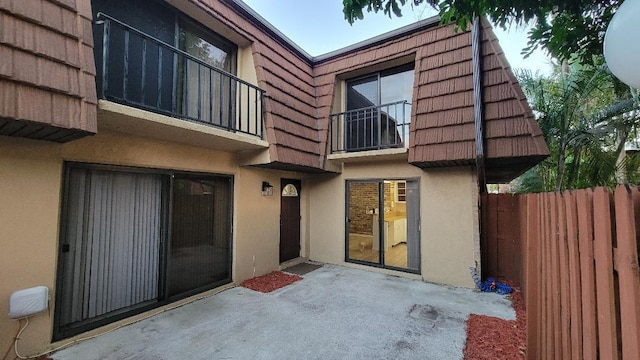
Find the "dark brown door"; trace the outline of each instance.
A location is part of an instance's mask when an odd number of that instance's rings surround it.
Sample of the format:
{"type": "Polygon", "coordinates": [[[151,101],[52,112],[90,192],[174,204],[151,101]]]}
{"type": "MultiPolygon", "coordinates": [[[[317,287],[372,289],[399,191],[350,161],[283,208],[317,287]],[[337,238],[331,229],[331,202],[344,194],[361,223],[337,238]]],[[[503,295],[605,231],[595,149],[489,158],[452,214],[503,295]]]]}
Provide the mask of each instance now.
{"type": "Polygon", "coordinates": [[[301,184],[300,180],[282,179],[281,182],[281,192],[280,190],[281,202],[280,235],[280,263],[299,257],[300,253],[300,198],[301,184]]]}

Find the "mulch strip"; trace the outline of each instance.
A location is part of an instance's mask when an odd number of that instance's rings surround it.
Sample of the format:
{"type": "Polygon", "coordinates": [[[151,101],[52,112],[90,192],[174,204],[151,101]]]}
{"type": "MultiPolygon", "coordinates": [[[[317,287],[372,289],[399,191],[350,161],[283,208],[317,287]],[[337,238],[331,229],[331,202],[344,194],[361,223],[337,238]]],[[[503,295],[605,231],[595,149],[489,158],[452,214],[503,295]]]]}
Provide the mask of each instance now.
{"type": "Polygon", "coordinates": [[[271,273],[243,281],[240,286],[256,291],[264,293],[268,293],[288,285],[297,281],[302,280],[302,276],[286,274],[280,271],[273,271],[271,273]]]}
{"type": "Polygon", "coordinates": [[[464,354],[464,360],[488,359],[497,360],[503,359],[508,360],[526,358],[526,316],[525,305],[519,287],[513,286],[514,291],[510,296],[512,301],[512,305],[516,313],[516,320],[506,320],[488,316],[472,314],[469,318],[467,324],[467,339],[464,354]]]}

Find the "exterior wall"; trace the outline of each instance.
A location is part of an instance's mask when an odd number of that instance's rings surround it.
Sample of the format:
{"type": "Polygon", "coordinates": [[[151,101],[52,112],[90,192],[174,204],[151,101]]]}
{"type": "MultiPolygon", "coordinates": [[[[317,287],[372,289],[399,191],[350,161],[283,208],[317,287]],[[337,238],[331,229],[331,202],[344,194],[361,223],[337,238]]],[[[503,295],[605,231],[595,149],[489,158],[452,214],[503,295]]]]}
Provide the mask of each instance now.
{"type": "Polygon", "coordinates": [[[469,287],[475,287],[469,271],[469,267],[476,266],[480,263],[478,238],[479,240],[477,189],[477,179],[472,168],[460,168],[449,170],[431,170],[426,172],[428,183],[421,188],[423,201],[422,215],[422,272],[424,280],[440,283],[469,287]]]}
{"type": "MultiPolygon", "coordinates": [[[[385,179],[420,178],[421,252],[421,278],[426,281],[466,287],[474,287],[469,271],[469,267],[476,266],[479,261],[477,214],[477,181],[472,168],[462,168],[424,171],[402,162],[386,162],[388,163],[345,164],[342,174],[319,176],[309,181],[312,192],[310,201],[313,205],[310,210],[310,256],[311,260],[381,271],[377,268],[353,264],[345,262],[345,181],[357,179],[385,179]]],[[[413,278],[415,275],[397,271],[383,270],[382,271],[413,278]]]]}
{"type": "MultiPolygon", "coordinates": [[[[0,136],[0,188],[6,190],[0,193],[0,214],[4,224],[11,224],[0,228],[0,272],[3,276],[0,285],[0,307],[8,310],[8,299],[13,291],[43,284],[50,289],[50,308],[55,305],[57,255],[63,167],[64,161],[72,161],[226,174],[234,174],[234,200],[233,281],[237,282],[278,269],[279,261],[279,222],[280,206],[278,185],[272,197],[261,197],[261,181],[279,184],[281,178],[301,178],[297,173],[239,167],[236,154],[137,137],[101,130],[98,135],[62,144],[0,136]]],[[[22,354],[34,354],[43,350],[49,345],[53,327],[53,310],[34,316],[29,327],[21,337],[19,346],[22,354]]],[[[17,330],[18,322],[0,315],[0,349],[9,347],[17,330]]],[[[120,322],[109,325],[114,328],[120,322]]],[[[104,328],[91,333],[102,332],[104,328]]]]}
{"type": "MultiPolygon", "coordinates": [[[[234,212],[235,216],[234,259],[235,263],[234,272],[234,281],[238,283],[245,279],[264,274],[279,269],[280,214],[280,178],[301,179],[300,174],[289,172],[240,168],[236,181],[236,208],[234,212]],[[266,181],[274,186],[273,196],[261,196],[261,189],[262,181],[266,181]]],[[[301,256],[307,256],[305,242],[307,230],[306,221],[308,214],[304,205],[307,201],[306,184],[303,180],[301,194],[301,256]]]]}
{"type": "Polygon", "coordinates": [[[258,85],[258,81],[255,69],[255,66],[252,53],[250,47],[238,47],[237,62],[238,67],[237,72],[237,76],[241,79],[257,86],[258,85]]]}
{"type": "MultiPolygon", "coordinates": [[[[60,146],[52,143],[0,136],[0,216],[3,225],[0,229],[0,260],[0,308],[4,310],[0,318],[0,348],[7,349],[11,344],[18,330],[18,321],[10,319],[6,315],[10,295],[14,291],[40,285],[47,286],[50,290],[54,289],[56,266],[58,227],[62,169],[62,160],[60,156],[60,146]]],[[[22,354],[32,354],[35,348],[41,351],[51,337],[52,316],[50,312],[40,314],[30,319],[30,327],[23,333],[20,347],[22,354]]],[[[51,299],[55,296],[50,292],[51,299]]]]}

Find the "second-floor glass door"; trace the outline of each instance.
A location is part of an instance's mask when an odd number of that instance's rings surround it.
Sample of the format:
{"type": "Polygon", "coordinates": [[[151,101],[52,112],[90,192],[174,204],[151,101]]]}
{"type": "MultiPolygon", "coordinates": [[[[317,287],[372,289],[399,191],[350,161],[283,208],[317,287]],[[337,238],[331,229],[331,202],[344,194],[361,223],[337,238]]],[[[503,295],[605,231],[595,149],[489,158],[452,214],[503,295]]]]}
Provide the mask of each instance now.
{"type": "Polygon", "coordinates": [[[413,63],[368,75],[348,81],[346,85],[346,93],[345,140],[345,151],[356,151],[399,146],[403,145],[408,137],[411,109],[404,104],[410,104],[413,92],[414,66],[413,63]]]}
{"type": "MultiPolygon", "coordinates": [[[[178,64],[179,81],[178,86],[178,99],[179,107],[185,117],[232,129],[234,124],[235,87],[230,78],[194,60],[181,58],[178,64]]],[[[235,47],[228,42],[207,32],[192,22],[182,19],[179,23],[178,48],[186,52],[202,62],[227,73],[235,74],[235,47]]]]}

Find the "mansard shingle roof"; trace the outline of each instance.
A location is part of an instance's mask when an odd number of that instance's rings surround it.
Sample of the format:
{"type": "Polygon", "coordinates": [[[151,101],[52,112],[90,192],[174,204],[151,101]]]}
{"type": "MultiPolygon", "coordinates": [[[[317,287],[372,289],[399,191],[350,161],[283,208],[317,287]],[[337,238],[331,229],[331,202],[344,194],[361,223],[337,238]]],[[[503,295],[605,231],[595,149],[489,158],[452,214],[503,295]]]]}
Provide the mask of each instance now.
{"type": "MultiPolygon", "coordinates": [[[[330,168],[326,164],[329,117],[333,110],[340,109],[339,82],[350,77],[413,61],[415,70],[408,162],[422,168],[464,165],[474,165],[475,139],[471,38],[470,31],[454,32],[454,26],[439,26],[437,18],[431,18],[318,57],[311,57],[239,0],[187,0],[204,17],[210,17],[249,47],[255,67],[258,85],[266,91],[264,106],[266,139],[269,143],[269,160],[263,166],[289,170],[323,172],[330,168]]],[[[26,1],[0,2],[0,52],[3,61],[0,65],[0,88],[11,89],[0,95],[0,134],[37,138],[55,141],[68,141],[97,131],[95,80],[90,0],[64,2],[26,1]]],[[[548,155],[542,134],[489,24],[482,21],[482,69],[487,174],[489,181],[504,181],[513,178],[548,155]]]]}

